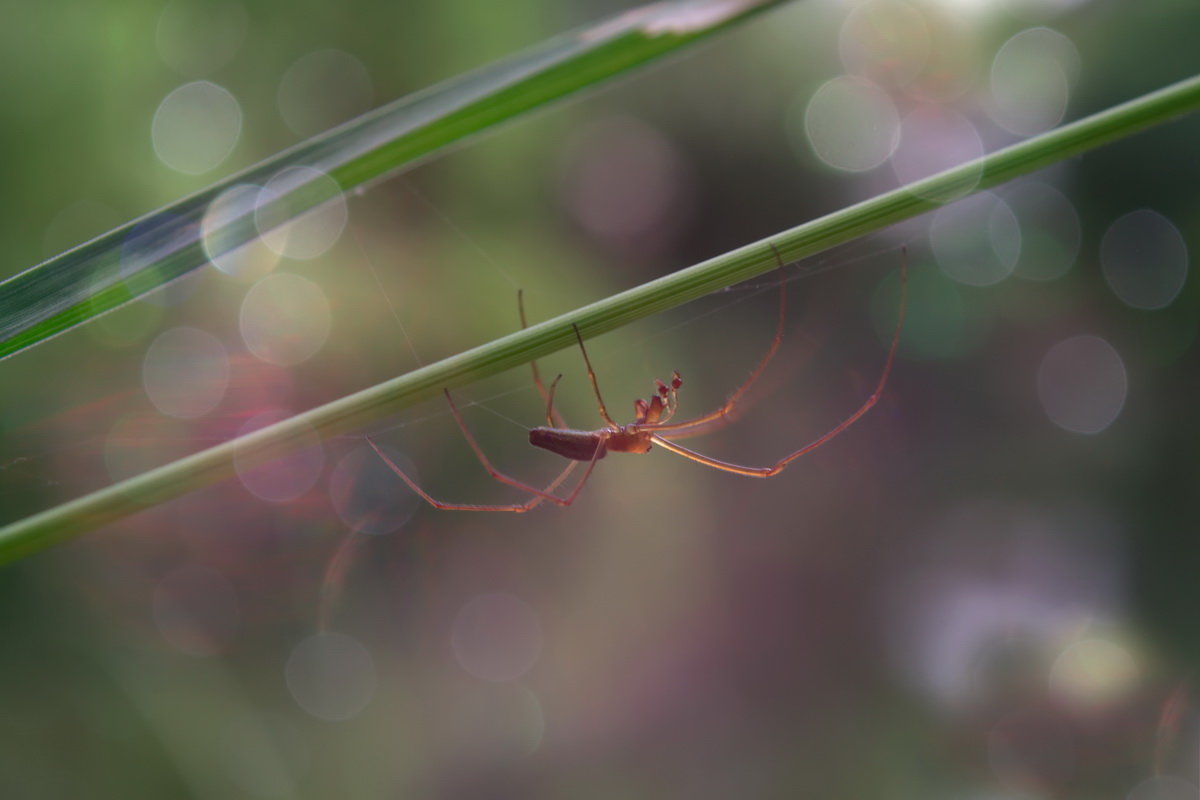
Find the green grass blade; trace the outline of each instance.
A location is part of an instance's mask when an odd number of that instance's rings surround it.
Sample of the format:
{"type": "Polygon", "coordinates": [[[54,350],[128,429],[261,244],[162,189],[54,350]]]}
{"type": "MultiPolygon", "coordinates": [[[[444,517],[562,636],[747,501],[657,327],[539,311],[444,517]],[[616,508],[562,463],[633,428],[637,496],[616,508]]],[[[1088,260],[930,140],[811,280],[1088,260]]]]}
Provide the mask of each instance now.
{"type": "Polygon", "coordinates": [[[11,561],[69,537],[167,499],[232,476],[235,452],[241,465],[264,463],[311,444],[310,430],[326,439],[353,431],[439,392],[505,371],[574,344],[573,325],[588,338],[775,268],[769,240],[790,260],[799,259],[939,206],[938,198],[965,196],[1200,108],[1200,76],[1185,81],[810,222],[464,352],[263,429],[148,472],[0,529],[0,561],[11,561]]]}
{"type": "Polygon", "coordinates": [[[534,49],[390,104],[288,150],[185,199],[129,223],[0,283],[0,359],[14,354],[154,290],[259,236],[263,219],[275,228],[356,187],[418,163],[449,147],[531,111],[685,47],[783,2],[779,0],[713,1],[679,0],[645,6],[582,30],[558,37],[534,49]],[[202,233],[202,222],[211,203],[229,189],[241,184],[259,185],[291,167],[311,167],[310,179],[297,180],[256,208],[253,204],[208,220],[202,233]]]}

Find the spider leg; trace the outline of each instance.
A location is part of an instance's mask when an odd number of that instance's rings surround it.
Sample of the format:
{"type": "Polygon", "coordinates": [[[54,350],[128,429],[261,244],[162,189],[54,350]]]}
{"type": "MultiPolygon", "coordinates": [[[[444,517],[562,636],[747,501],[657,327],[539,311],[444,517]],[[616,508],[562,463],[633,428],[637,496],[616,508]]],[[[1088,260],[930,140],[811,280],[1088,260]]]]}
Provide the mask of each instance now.
{"type": "MultiPolygon", "coordinates": [[[[547,422],[549,427],[566,428],[567,426],[563,418],[553,406],[553,389],[559,378],[557,377],[548,391],[541,378],[536,360],[530,362],[533,380],[540,396],[547,406],[547,422]]],[[[528,327],[523,301],[523,290],[518,289],[518,309],[520,322],[522,330],[528,327]]]]}
{"type": "MultiPolygon", "coordinates": [[[[895,358],[904,322],[907,298],[907,261],[906,252],[902,250],[901,277],[901,297],[897,322],[885,363],[874,391],[858,409],[836,426],[808,444],[782,458],[771,466],[759,467],[740,465],[710,457],[670,441],[657,431],[669,431],[677,427],[669,425],[662,428],[653,428],[656,432],[651,435],[651,441],[676,454],[705,465],[724,471],[751,477],[766,478],[777,474],[793,461],[823,445],[850,427],[877,404],[887,383],[895,358]]],[[[686,435],[694,431],[682,431],[686,435]]]]}
{"type": "Polygon", "coordinates": [[[566,498],[559,498],[550,494],[564,482],[579,462],[572,460],[544,490],[538,490],[520,483],[519,487],[535,495],[523,503],[491,505],[450,503],[439,500],[428,494],[368,437],[367,442],[390,469],[404,481],[407,486],[432,506],[440,510],[486,511],[522,513],[532,509],[547,499],[551,499],[558,504],[565,507],[571,505],[579,494],[594,468],[597,459],[593,458],[584,474],[566,498]]]}
{"type": "Polygon", "coordinates": [[[589,358],[580,332],[578,326],[573,324],[574,331],[586,365],[588,376],[594,392],[597,401],[599,414],[601,417],[610,428],[619,429],[619,425],[613,421],[607,411],[599,390],[596,375],[589,358]]]}
{"type": "Polygon", "coordinates": [[[562,417],[554,409],[553,401],[557,385],[563,376],[560,372],[555,378],[550,385],[546,399],[547,408],[546,415],[547,425],[552,428],[557,427],[561,428],[566,427],[562,417]],[[555,424],[557,419],[558,425],[555,424]]]}
{"type": "MultiPolygon", "coordinates": [[[[548,490],[541,490],[529,484],[509,476],[495,468],[484,452],[467,426],[451,396],[448,390],[443,391],[454,418],[469,445],[484,468],[492,478],[498,481],[538,496],[542,500],[549,500],[560,505],[568,505],[563,499],[553,494],[548,490]]],[[[574,464],[568,464],[562,475],[564,479],[574,464]]]]}
{"type": "MultiPolygon", "coordinates": [[[[540,489],[500,472],[491,463],[467,426],[449,392],[444,390],[445,397],[456,422],[478,460],[493,479],[533,495],[525,503],[503,504],[475,504],[449,503],[433,497],[422,488],[368,436],[367,442],[388,467],[414,492],[433,507],[443,510],[488,511],[522,513],[530,510],[548,500],[566,508],[574,502],[591,474],[603,449],[597,448],[583,475],[565,498],[552,493],[564,483],[580,462],[571,460],[548,485],[540,489]]],[[[530,361],[532,377],[539,394],[546,403],[546,419],[551,427],[566,428],[563,418],[554,408],[553,401],[556,387],[562,376],[558,375],[547,389],[541,378],[536,361],[530,361]]],[[[518,311],[522,329],[527,327],[522,291],[518,289],[518,311]]]]}
{"type": "Polygon", "coordinates": [[[773,243],[768,243],[779,265],[779,310],[776,332],[766,353],[749,376],[727,399],[723,405],[714,411],[688,420],[654,428],[661,432],[669,432],[673,435],[695,435],[708,432],[724,426],[733,421],[735,408],[744,395],[759,378],[780,347],[784,333],[786,317],[786,277],[784,260],[773,243]],[[702,428],[694,433],[690,429],[698,427],[702,428]]]}

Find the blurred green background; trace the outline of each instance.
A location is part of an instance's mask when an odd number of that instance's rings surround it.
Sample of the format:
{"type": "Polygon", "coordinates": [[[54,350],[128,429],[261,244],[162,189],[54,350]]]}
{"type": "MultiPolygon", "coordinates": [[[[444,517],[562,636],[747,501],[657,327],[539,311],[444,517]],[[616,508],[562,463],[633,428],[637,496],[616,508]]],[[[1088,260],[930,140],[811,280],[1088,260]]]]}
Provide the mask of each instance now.
{"type": "MultiPolygon", "coordinates": [[[[5,797],[660,797],[1181,798],[1197,796],[1200,705],[1190,685],[1199,651],[1200,562],[1195,347],[1200,299],[1189,269],[1200,246],[1200,119],[1183,119],[788,270],[788,337],[738,424],[688,445],[741,463],[766,464],[829,429],[864,400],[880,369],[895,308],[900,245],[911,252],[909,323],[886,397],[858,426],[767,482],[719,473],[662,452],[605,459],[576,504],[518,516],[438,512],[422,504],[352,435],[158,507],[0,571],[0,793],[5,797]]],[[[543,319],[1198,72],[1200,8],[1193,0],[880,0],[786,5],[682,57],[535,116],[347,200],[348,221],[302,259],[259,249],[229,273],[213,268],[0,364],[0,524],[511,331],[521,287],[532,319],[543,319]]],[[[269,3],[265,2],[9,3],[0,36],[4,278],[375,106],[630,7],[616,2],[269,3]]],[[[681,415],[711,410],[747,375],[771,339],[777,284],[769,277],[604,336],[590,348],[610,410],[622,421],[655,378],[683,372],[681,415]]],[[[441,403],[426,404],[371,431],[438,498],[479,504],[523,500],[486,476],[441,403]]],[[[559,462],[525,443],[545,413],[525,369],[459,393],[469,424],[500,467],[530,481],[550,480],[559,462]]],[[[544,361],[572,426],[599,425],[578,352],[544,361]]]]}

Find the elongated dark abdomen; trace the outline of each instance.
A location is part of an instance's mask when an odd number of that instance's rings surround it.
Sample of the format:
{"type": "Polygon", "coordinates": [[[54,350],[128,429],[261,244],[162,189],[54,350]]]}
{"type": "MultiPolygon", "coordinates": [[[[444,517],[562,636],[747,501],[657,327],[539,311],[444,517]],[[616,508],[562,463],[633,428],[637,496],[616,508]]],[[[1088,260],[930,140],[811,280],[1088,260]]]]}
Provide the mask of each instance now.
{"type": "Polygon", "coordinates": [[[555,453],[567,459],[579,461],[592,461],[594,456],[597,460],[607,455],[602,434],[595,432],[539,427],[529,430],[529,440],[532,445],[555,453]],[[601,451],[596,454],[598,447],[601,451]]]}

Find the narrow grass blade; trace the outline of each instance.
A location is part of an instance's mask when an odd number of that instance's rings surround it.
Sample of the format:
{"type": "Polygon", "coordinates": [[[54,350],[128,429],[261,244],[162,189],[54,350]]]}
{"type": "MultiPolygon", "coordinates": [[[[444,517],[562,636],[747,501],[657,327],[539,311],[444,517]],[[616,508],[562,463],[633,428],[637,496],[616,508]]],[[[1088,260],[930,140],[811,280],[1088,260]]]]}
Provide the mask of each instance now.
{"type": "Polygon", "coordinates": [[[242,465],[265,463],[311,443],[308,432],[315,429],[325,439],[350,432],[440,392],[507,370],[574,344],[574,325],[588,338],[775,268],[774,245],[789,261],[805,257],[942,205],[943,199],[971,194],[1200,108],[1200,77],[1195,77],[866,201],[488,343],[133,478],[0,529],[0,562],[13,560],[156,503],[232,476],[234,453],[242,465]]]}
{"type": "Polygon", "coordinates": [[[454,145],[528,112],[685,47],[783,2],[779,0],[675,0],[647,5],[585,29],[558,37],[535,49],[397,101],[314,138],[178,202],[136,220],[0,283],[0,359],[32,346],[168,283],[270,230],[291,221],[354,188],[416,164],[454,145]],[[249,202],[220,207],[220,214],[207,213],[226,191],[244,185],[259,186],[286,170],[291,178],[249,202]]]}

